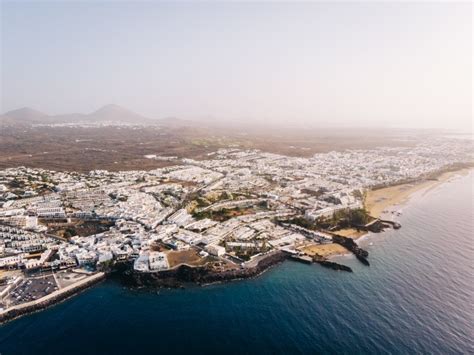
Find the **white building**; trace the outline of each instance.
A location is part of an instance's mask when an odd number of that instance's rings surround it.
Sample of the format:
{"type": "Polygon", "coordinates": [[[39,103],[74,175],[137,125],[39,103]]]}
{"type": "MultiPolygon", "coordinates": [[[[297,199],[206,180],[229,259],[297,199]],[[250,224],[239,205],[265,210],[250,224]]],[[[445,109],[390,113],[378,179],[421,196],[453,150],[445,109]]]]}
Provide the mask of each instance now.
{"type": "Polygon", "coordinates": [[[150,252],[149,255],[149,268],[151,271],[155,271],[164,270],[169,268],[169,265],[166,254],[165,254],[161,252],[150,252]]]}
{"type": "Polygon", "coordinates": [[[216,256],[222,256],[224,255],[226,251],[224,247],[216,245],[211,245],[213,244],[206,246],[206,251],[210,254],[216,256]]]}

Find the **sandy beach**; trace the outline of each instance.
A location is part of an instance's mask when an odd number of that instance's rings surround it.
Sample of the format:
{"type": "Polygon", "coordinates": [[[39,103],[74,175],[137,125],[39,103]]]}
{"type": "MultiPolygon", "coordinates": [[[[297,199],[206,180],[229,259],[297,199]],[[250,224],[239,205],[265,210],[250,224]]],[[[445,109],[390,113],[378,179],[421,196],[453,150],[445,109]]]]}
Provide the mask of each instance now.
{"type": "Polygon", "coordinates": [[[436,180],[423,180],[419,182],[392,186],[375,190],[368,191],[365,202],[365,206],[371,216],[378,218],[382,215],[383,211],[392,206],[399,205],[407,202],[412,195],[419,192],[424,193],[458,175],[465,175],[469,172],[469,168],[457,171],[442,173],[436,180]]]}
{"type": "MultiPolygon", "coordinates": [[[[402,184],[380,189],[368,191],[366,196],[365,205],[371,216],[379,218],[384,216],[383,211],[395,211],[400,208],[394,208],[405,203],[415,194],[419,193],[424,194],[430,191],[430,190],[454,177],[468,174],[470,169],[465,169],[456,171],[443,173],[435,180],[424,180],[416,183],[402,184]]],[[[326,258],[349,254],[348,250],[338,244],[333,243],[331,244],[311,244],[298,249],[310,256],[319,255],[326,258]]],[[[352,228],[347,228],[334,232],[345,237],[349,237],[357,241],[370,234],[365,231],[358,231],[352,228]]]]}

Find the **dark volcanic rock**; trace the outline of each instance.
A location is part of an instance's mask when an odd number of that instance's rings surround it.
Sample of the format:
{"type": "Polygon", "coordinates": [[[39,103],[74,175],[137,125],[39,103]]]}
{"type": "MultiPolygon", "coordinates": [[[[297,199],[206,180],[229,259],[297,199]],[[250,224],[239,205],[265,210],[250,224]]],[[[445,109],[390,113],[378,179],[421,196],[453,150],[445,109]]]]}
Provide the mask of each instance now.
{"type": "Polygon", "coordinates": [[[344,265],[329,261],[325,260],[321,260],[323,261],[317,261],[319,264],[325,267],[330,268],[334,270],[339,270],[343,271],[352,272],[352,269],[349,267],[344,265]]]}
{"type": "Polygon", "coordinates": [[[335,235],[333,235],[333,242],[341,245],[353,253],[357,258],[359,260],[363,263],[368,266],[370,265],[367,259],[368,255],[368,252],[357,245],[352,238],[335,235]]]}
{"type": "Polygon", "coordinates": [[[132,270],[128,270],[122,273],[122,280],[127,284],[134,287],[147,286],[172,287],[179,287],[187,283],[191,283],[206,284],[210,283],[228,281],[237,279],[250,278],[258,275],[270,267],[283,261],[288,257],[284,252],[276,252],[259,261],[257,265],[253,267],[236,269],[224,271],[217,271],[207,266],[199,267],[193,267],[182,265],[175,269],[149,273],[144,273],[136,272],[132,270]]]}

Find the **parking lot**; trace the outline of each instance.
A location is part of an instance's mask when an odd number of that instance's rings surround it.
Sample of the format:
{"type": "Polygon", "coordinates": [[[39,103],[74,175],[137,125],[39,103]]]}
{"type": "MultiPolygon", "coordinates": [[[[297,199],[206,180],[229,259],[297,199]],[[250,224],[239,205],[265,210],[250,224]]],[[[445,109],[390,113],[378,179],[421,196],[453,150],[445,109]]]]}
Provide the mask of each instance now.
{"type": "Polygon", "coordinates": [[[53,276],[51,275],[41,277],[26,279],[19,284],[10,294],[10,300],[12,305],[28,302],[38,299],[47,295],[53,292],[58,289],[57,285],[53,276]]]}

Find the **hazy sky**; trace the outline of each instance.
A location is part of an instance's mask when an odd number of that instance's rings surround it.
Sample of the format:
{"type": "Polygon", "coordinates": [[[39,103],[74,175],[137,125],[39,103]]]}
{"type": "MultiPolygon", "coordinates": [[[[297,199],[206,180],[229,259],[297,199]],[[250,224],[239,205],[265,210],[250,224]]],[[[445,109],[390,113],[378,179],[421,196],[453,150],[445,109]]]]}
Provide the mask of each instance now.
{"type": "Polygon", "coordinates": [[[472,3],[345,3],[246,3],[82,2],[60,1],[47,3],[2,1],[1,16],[1,111],[29,106],[51,114],[92,111],[105,104],[115,103],[151,117],[176,116],[186,118],[212,116],[220,120],[257,120],[267,122],[290,122],[294,124],[364,126],[444,127],[472,129],[472,3]]]}

